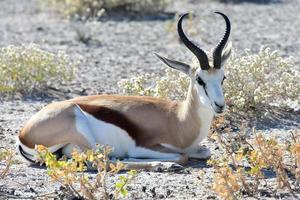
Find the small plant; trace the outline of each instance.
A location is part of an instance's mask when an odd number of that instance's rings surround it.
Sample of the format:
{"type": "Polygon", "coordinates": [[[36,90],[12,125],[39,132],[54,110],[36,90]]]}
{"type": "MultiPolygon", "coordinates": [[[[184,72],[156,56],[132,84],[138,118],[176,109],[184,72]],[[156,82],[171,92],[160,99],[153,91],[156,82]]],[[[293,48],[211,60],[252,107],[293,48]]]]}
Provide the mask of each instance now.
{"type": "Polygon", "coordinates": [[[11,166],[14,162],[14,157],[15,153],[12,150],[0,147],[0,180],[4,178],[9,172],[9,170],[11,166]]]}
{"type": "Polygon", "coordinates": [[[290,153],[292,158],[292,162],[294,162],[294,166],[293,164],[290,170],[295,175],[297,182],[296,184],[298,184],[300,188],[300,134],[296,134],[295,132],[291,132],[291,140],[288,140],[287,143],[287,149],[289,153],[290,153]]]}
{"type": "MultiPolygon", "coordinates": [[[[227,74],[227,78],[224,83],[225,97],[231,107],[234,111],[243,110],[245,111],[250,110],[258,112],[271,105],[281,107],[288,107],[298,111],[299,107],[299,100],[300,87],[296,87],[300,79],[300,68],[293,62],[291,58],[282,58],[276,51],[272,51],[268,48],[262,47],[258,54],[251,55],[246,49],[246,55],[239,58],[233,58],[229,60],[225,67],[227,74]]],[[[188,88],[189,80],[187,76],[174,70],[167,69],[164,75],[160,76],[153,74],[147,74],[129,79],[121,80],[118,85],[124,94],[135,95],[146,95],[181,100],[185,98],[188,88]]]]}
{"type": "Polygon", "coordinates": [[[47,3],[64,14],[69,17],[76,17],[82,19],[88,19],[98,17],[102,15],[104,11],[122,10],[125,11],[132,11],[144,13],[163,11],[168,4],[168,0],[141,0],[143,1],[137,0],[72,0],[74,1],[66,0],[47,0],[47,3]]]}
{"type": "Polygon", "coordinates": [[[110,193],[108,189],[107,182],[108,177],[115,175],[125,167],[121,162],[111,163],[109,160],[108,155],[112,149],[106,146],[99,147],[95,150],[90,150],[80,153],[75,150],[72,154],[72,159],[68,160],[65,158],[59,160],[46,148],[42,146],[37,146],[37,150],[39,155],[39,160],[41,163],[45,163],[49,175],[53,181],[60,183],[65,189],[65,193],[68,197],[86,199],[99,199],[100,197],[104,199],[116,199],[121,195],[126,196],[128,192],[126,188],[129,183],[133,180],[136,175],[136,171],[132,170],[128,172],[126,176],[122,175],[118,177],[119,181],[115,183],[115,189],[113,193],[110,193]],[[87,169],[87,165],[97,170],[97,175],[92,180],[83,172],[87,169]]]}
{"type": "Polygon", "coordinates": [[[226,166],[227,163],[225,161],[224,166],[216,168],[216,169],[213,181],[213,190],[220,196],[225,199],[234,199],[236,198],[232,195],[239,191],[241,187],[239,182],[238,178],[233,171],[233,170],[227,167],[226,166]]]}
{"type": "MultiPolygon", "coordinates": [[[[288,146],[291,148],[286,148],[284,144],[280,144],[273,138],[266,139],[266,137],[261,133],[257,133],[254,129],[253,132],[256,136],[253,145],[246,140],[244,135],[238,134],[234,137],[230,131],[223,135],[216,133],[212,136],[222,145],[225,155],[221,158],[209,160],[208,164],[212,165],[215,170],[214,175],[214,180],[212,188],[217,194],[226,199],[237,199],[239,196],[244,195],[254,196],[258,194],[262,188],[266,189],[267,188],[273,192],[283,188],[288,189],[291,195],[294,195],[297,190],[299,181],[299,165],[298,161],[299,155],[299,150],[298,148],[300,140],[296,139],[288,146]],[[270,170],[276,173],[276,177],[277,183],[276,188],[273,187],[266,182],[263,170],[270,170]],[[286,149],[289,149],[290,160],[295,160],[294,164],[285,159],[285,155],[288,153],[286,149]],[[294,175],[292,176],[288,176],[288,172],[294,175]]],[[[293,138],[300,138],[298,136],[293,138]]]]}
{"type": "Polygon", "coordinates": [[[36,89],[41,89],[53,83],[60,83],[72,79],[74,75],[74,69],[73,65],[68,56],[61,52],[57,54],[52,53],[42,50],[36,45],[32,44],[28,46],[13,46],[13,45],[5,47],[0,48],[0,93],[7,92],[30,92],[36,89]]]}

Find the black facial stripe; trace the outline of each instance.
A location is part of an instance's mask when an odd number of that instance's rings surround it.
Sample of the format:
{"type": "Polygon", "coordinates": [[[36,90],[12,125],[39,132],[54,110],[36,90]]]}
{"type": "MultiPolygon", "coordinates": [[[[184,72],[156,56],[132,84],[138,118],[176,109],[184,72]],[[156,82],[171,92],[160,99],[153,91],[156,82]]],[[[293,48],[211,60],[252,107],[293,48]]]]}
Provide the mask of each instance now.
{"type": "Polygon", "coordinates": [[[203,88],[207,97],[209,98],[206,88],[206,85],[202,79],[197,75],[196,78],[196,80],[203,88]]]}
{"type": "Polygon", "coordinates": [[[212,107],[213,107],[212,101],[208,95],[206,88],[204,86],[204,90],[206,95],[209,100],[212,107]]]}
{"type": "Polygon", "coordinates": [[[209,97],[207,91],[205,87],[203,87],[206,95],[207,95],[208,99],[209,97]]]}
{"type": "Polygon", "coordinates": [[[226,78],[226,77],[225,75],[221,83],[223,86],[223,83],[226,78]]]}
{"type": "Polygon", "coordinates": [[[202,79],[198,76],[196,76],[196,80],[199,84],[205,88],[206,85],[202,79]]]}

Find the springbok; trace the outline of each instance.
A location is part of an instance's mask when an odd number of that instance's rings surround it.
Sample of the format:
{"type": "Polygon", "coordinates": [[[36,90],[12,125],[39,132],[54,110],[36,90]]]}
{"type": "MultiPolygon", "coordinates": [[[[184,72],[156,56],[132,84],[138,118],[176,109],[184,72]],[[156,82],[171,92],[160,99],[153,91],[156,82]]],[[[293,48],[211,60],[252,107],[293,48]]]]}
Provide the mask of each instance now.
{"type": "Polygon", "coordinates": [[[226,24],[226,30],[224,35],[212,52],[211,64],[206,53],[187,38],[182,28],[182,21],[188,14],[184,14],[178,21],[177,29],[180,39],[184,44],[196,57],[198,61],[190,65],[163,57],[156,54],[159,59],[168,66],[184,73],[190,77],[190,84],[186,99],[181,102],[144,96],[95,95],[79,97],[64,101],[49,104],[33,116],[29,120],[21,130],[18,137],[18,152],[28,160],[35,162],[36,156],[35,146],[40,144],[49,148],[51,152],[60,151],[69,158],[73,148],[81,150],[95,148],[96,144],[109,145],[113,150],[110,156],[118,158],[139,159],[162,161],[171,161],[179,163],[186,161],[187,157],[203,159],[210,157],[210,152],[209,148],[201,149],[199,144],[208,134],[214,114],[223,113],[225,106],[222,84],[225,78],[222,66],[231,53],[231,46],[227,44],[231,29],[230,22],[227,16],[220,12],[214,12],[224,17],[226,24]]]}

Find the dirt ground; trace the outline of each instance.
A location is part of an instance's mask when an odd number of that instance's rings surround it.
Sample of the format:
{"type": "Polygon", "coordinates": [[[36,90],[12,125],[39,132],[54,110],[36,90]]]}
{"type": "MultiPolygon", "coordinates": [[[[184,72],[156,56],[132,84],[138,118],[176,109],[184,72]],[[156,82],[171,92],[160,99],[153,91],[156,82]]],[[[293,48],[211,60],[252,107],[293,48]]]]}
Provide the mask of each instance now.
{"type": "MultiPolygon", "coordinates": [[[[232,30],[231,39],[237,55],[241,55],[243,49],[247,48],[256,53],[262,45],[277,49],[282,56],[293,56],[299,64],[300,42],[299,38],[300,28],[300,0],[283,0],[279,2],[255,3],[224,4],[217,1],[193,0],[180,1],[174,0],[165,13],[153,16],[138,16],[114,14],[110,16],[105,16],[98,22],[84,23],[65,19],[58,14],[40,6],[38,0],[0,0],[0,46],[36,43],[44,49],[55,52],[63,50],[74,60],[81,60],[76,73],[76,78],[69,84],[53,83],[55,90],[49,89],[24,96],[17,95],[12,98],[0,98],[0,146],[14,148],[16,137],[20,128],[32,115],[49,102],[72,98],[76,96],[103,93],[118,93],[117,81],[147,72],[161,73],[165,66],[152,53],[158,52],[169,57],[188,62],[192,57],[185,47],[178,42],[177,34],[169,31],[169,27],[175,26],[174,19],[174,13],[194,12],[195,16],[192,26],[194,40],[201,44],[204,49],[212,49],[224,32],[224,21],[212,12],[217,10],[228,14],[232,23],[232,30]],[[91,38],[85,43],[77,38],[83,34],[91,38]]],[[[219,199],[211,190],[212,178],[212,168],[202,161],[197,163],[193,162],[183,170],[171,172],[141,171],[135,181],[130,187],[128,199],[219,199]],[[197,179],[199,170],[204,170],[205,174],[201,180],[197,179]]],[[[60,190],[58,184],[52,183],[46,174],[46,170],[42,167],[20,163],[13,166],[7,178],[0,182],[0,192],[19,198],[18,196],[28,197],[60,190]]],[[[299,113],[286,113],[278,119],[271,119],[263,121],[253,121],[252,125],[258,125],[263,130],[280,138],[284,138],[290,130],[299,129],[299,113]]],[[[270,194],[259,198],[263,199],[294,199],[283,190],[281,194],[270,194]]],[[[213,154],[218,154],[218,148],[216,144],[207,141],[203,142],[212,149],[213,154]]],[[[271,176],[267,179],[274,182],[275,178],[271,176]]],[[[0,199],[8,199],[0,193],[0,199]]]]}

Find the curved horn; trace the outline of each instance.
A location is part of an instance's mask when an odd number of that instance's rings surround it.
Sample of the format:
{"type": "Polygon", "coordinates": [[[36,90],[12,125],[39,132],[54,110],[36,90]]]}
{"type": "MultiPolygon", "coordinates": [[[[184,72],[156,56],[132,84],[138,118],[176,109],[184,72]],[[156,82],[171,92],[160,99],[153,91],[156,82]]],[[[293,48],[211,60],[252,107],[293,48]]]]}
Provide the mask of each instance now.
{"type": "Polygon", "coordinates": [[[222,60],[221,61],[222,52],[227,42],[230,35],[231,27],[229,18],[224,14],[220,12],[214,12],[217,14],[221,15],[224,19],[226,23],[226,29],[223,37],[219,42],[215,48],[213,52],[213,60],[214,68],[219,69],[220,69],[222,60]]]}
{"type": "Polygon", "coordinates": [[[187,14],[182,15],[179,20],[178,22],[177,29],[179,36],[181,40],[190,51],[196,56],[199,61],[201,69],[203,70],[207,70],[211,67],[209,67],[209,63],[208,58],[205,52],[189,40],[183,31],[182,26],[182,22],[183,18],[189,14],[190,13],[185,13],[187,14]]]}

